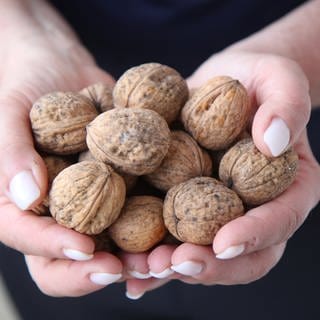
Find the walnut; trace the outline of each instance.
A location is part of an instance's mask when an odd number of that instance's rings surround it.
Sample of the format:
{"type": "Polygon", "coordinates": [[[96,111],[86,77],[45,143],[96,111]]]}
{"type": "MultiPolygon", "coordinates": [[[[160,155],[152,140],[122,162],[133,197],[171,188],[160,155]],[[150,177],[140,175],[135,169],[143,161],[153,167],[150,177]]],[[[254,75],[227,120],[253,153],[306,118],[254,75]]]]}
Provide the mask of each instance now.
{"type": "Polygon", "coordinates": [[[69,228],[71,228],[79,232],[91,235],[100,233],[115,221],[119,215],[125,200],[125,184],[122,177],[117,174],[109,165],[96,161],[84,161],[72,165],[60,172],[53,182],[51,190],[49,194],[50,212],[57,222],[69,228]]]}
{"type": "Polygon", "coordinates": [[[242,202],[235,192],[225,186],[219,181],[210,177],[196,177],[173,187],[169,190],[165,198],[163,212],[165,224],[171,234],[181,241],[202,245],[207,245],[211,244],[218,230],[224,225],[233,219],[242,216],[244,213],[242,202]]]}
{"type": "Polygon", "coordinates": [[[211,176],[212,170],[212,162],[210,157],[205,150],[201,149],[195,140],[188,134],[182,131],[171,131],[171,143],[167,154],[159,167],[154,171],[145,177],[148,182],[159,189],[166,191],[175,185],[195,177],[202,176],[211,176]]]}
{"type": "Polygon", "coordinates": [[[126,71],[117,81],[113,91],[113,99],[115,107],[128,108],[144,108],[151,109],[157,112],[166,119],[169,124],[175,119],[176,119],[181,109],[188,97],[188,88],[186,82],[177,71],[170,67],[157,63],[147,63],[132,68],[126,71]]]}
{"type": "Polygon", "coordinates": [[[109,234],[114,241],[122,250],[133,253],[144,252],[148,250],[161,241],[164,237],[166,233],[166,229],[164,225],[162,213],[163,207],[163,201],[159,198],[152,196],[135,196],[127,199],[119,217],[116,221],[109,229],[109,234]]]}
{"type": "Polygon", "coordinates": [[[182,109],[181,114],[181,119],[185,128],[196,140],[199,144],[208,149],[215,150],[224,149],[230,145],[244,129],[247,124],[250,114],[250,107],[249,98],[246,90],[239,81],[226,76],[221,76],[213,78],[199,88],[195,92],[182,109]]]}
{"type": "Polygon", "coordinates": [[[245,203],[249,205],[259,205],[273,199],[285,190],[294,180],[297,172],[298,164],[298,156],[295,151],[291,148],[279,157],[268,157],[261,153],[255,146],[252,139],[248,138],[240,141],[227,151],[221,160],[219,168],[219,177],[226,185],[235,190],[245,203]]]}
{"type": "Polygon", "coordinates": [[[108,228],[96,235],[93,235],[91,236],[95,244],[95,252],[99,251],[103,251],[113,253],[115,253],[117,249],[117,247],[113,240],[111,238],[108,231],[108,228]]]}
{"type": "MultiPolygon", "coordinates": [[[[48,155],[42,157],[44,161],[47,168],[48,180],[48,194],[53,181],[56,176],[64,169],[72,164],[73,163],[69,160],[60,156],[48,155]]],[[[39,204],[34,208],[30,209],[34,212],[39,215],[48,215],[49,213],[49,196],[47,194],[40,204],[39,204]]]]}
{"type": "Polygon", "coordinates": [[[168,151],[170,143],[170,131],[166,122],[161,116],[152,110],[135,108],[126,109],[125,108],[110,110],[101,114],[92,121],[87,127],[87,143],[90,151],[96,159],[112,164],[118,169],[124,172],[135,175],[142,175],[147,174],[153,171],[158,167],[168,151]]]}
{"type": "Polygon", "coordinates": [[[96,83],[94,84],[89,86],[81,90],[79,93],[85,96],[90,99],[95,106],[99,114],[100,113],[101,113],[109,110],[113,108],[113,104],[112,91],[113,90],[112,86],[108,85],[104,83],[96,83]]]}
{"type": "Polygon", "coordinates": [[[74,154],[86,149],[86,125],[90,122],[97,116],[97,112],[94,106],[89,99],[78,93],[66,92],[54,92],[43,96],[34,103],[30,112],[30,119],[35,141],[40,150],[48,153],[59,154],[74,154]]]}

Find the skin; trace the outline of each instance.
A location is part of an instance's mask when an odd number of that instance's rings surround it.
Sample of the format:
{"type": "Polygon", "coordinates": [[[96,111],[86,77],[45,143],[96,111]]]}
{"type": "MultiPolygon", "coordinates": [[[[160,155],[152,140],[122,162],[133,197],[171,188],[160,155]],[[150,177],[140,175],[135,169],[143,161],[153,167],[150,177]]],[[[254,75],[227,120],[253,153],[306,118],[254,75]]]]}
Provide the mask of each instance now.
{"type": "Polygon", "coordinates": [[[0,107],[3,111],[0,121],[0,153],[0,184],[1,188],[0,203],[0,240],[5,244],[25,254],[28,267],[31,275],[41,291],[51,296],[79,296],[104,288],[90,281],[91,272],[118,274],[122,272],[129,294],[136,296],[156,288],[176,277],[187,283],[218,284],[230,284],[247,283],[259,279],[275,266],[283,254],[287,241],[301,225],[312,208],[318,203],[320,196],[318,185],[320,178],[320,169],[310,150],[305,130],[310,114],[311,106],[320,104],[320,92],[315,90],[320,84],[319,41],[315,41],[320,31],[320,1],[311,1],[267,28],[211,57],[198,68],[188,80],[190,87],[197,87],[213,76],[225,74],[239,79],[248,89],[253,103],[255,113],[252,125],[252,134],[257,147],[267,155],[271,154],[263,140],[263,134],[274,116],[282,117],[290,129],[290,144],[296,148],[300,158],[300,166],[297,179],[288,190],[276,199],[250,211],[244,216],[229,223],[220,230],[211,246],[203,247],[185,243],[179,246],[161,245],[148,254],[122,254],[118,257],[102,252],[96,253],[92,259],[87,261],[75,261],[67,258],[63,253],[62,248],[72,248],[88,254],[93,253],[94,245],[90,238],[59,226],[51,218],[34,216],[30,211],[20,211],[7,196],[9,182],[14,175],[23,170],[30,170],[41,190],[41,196],[33,205],[37,204],[46,192],[46,172],[43,161],[34,149],[28,116],[32,102],[45,93],[57,90],[79,90],[88,85],[99,81],[113,83],[112,77],[97,67],[90,53],[83,47],[67,24],[46,2],[39,0],[0,0],[0,107]],[[150,271],[157,273],[186,261],[192,261],[202,265],[202,272],[192,276],[186,276],[175,273],[164,279],[135,279],[127,272],[133,270],[146,274],[150,271]],[[245,244],[245,250],[240,256],[227,260],[219,260],[214,256],[229,247],[240,244],[245,244]],[[272,47],[267,46],[272,41],[272,47]]]}

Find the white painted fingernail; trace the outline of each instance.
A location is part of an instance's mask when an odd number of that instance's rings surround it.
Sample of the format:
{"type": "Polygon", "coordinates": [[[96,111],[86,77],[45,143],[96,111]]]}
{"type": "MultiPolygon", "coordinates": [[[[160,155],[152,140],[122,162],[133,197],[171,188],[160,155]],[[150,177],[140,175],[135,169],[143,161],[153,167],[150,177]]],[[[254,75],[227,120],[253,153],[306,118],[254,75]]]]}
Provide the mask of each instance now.
{"type": "Polygon", "coordinates": [[[40,195],[40,190],[33,177],[31,171],[22,171],[15,175],[10,182],[9,187],[9,198],[22,210],[28,209],[30,205],[38,199],[40,195]]]}
{"type": "Polygon", "coordinates": [[[132,294],[127,291],[126,293],[126,297],[133,300],[136,300],[140,298],[144,295],[144,292],[139,294],[132,294]]]}
{"type": "Polygon", "coordinates": [[[93,258],[93,254],[88,254],[81,251],[72,249],[64,248],[63,247],[63,252],[65,256],[73,260],[80,261],[85,261],[89,260],[93,258]]]}
{"type": "Polygon", "coordinates": [[[108,285],[115,282],[121,278],[122,276],[122,274],[118,274],[102,273],[91,273],[90,276],[90,280],[94,283],[100,285],[108,285]]]}
{"type": "Polygon", "coordinates": [[[128,270],[128,272],[133,278],[140,279],[147,279],[151,277],[152,276],[148,273],[141,273],[137,271],[133,270],[128,270]]]}
{"type": "Polygon", "coordinates": [[[273,156],[279,156],[287,147],[289,143],[290,139],[290,133],[289,129],[284,121],[280,118],[274,118],[269,126],[266,130],[264,134],[264,141],[268,147],[270,151],[273,156]]]}
{"type": "Polygon", "coordinates": [[[174,270],[170,269],[172,268],[168,268],[159,273],[157,273],[150,271],[149,274],[153,277],[160,279],[162,279],[166,278],[174,273],[174,270]]]}
{"type": "Polygon", "coordinates": [[[240,244],[242,245],[232,246],[228,248],[222,252],[216,255],[216,258],[221,259],[230,259],[240,255],[244,251],[245,247],[245,245],[244,244],[240,244]]]}
{"type": "Polygon", "coordinates": [[[201,263],[190,261],[186,261],[180,264],[171,266],[171,269],[178,273],[188,276],[194,276],[200,273],[203,269],[203,264],[201,263]]]}

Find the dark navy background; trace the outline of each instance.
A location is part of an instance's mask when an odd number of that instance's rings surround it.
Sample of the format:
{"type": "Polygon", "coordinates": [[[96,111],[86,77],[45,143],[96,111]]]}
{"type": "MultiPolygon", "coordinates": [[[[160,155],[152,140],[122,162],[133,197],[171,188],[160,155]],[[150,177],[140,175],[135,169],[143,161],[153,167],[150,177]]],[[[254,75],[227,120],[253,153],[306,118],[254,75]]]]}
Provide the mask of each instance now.
{"type": "MultiPolygon", "coordinates": [[[[209,319],[240,320],[280,320],[320,319],[319,297],[318,290],[320,286],[320,233],[319,205],[309,216],[304,224],[289,241],[287,249],[279,264],[265,277],[251,284],[238,286],[192,286],[177,282],[172,282],[157,290],[146,294],[143,298],[137,301],[131,301],[126,298],[123,284],[112,285],[99,292],[80,298],[53,298],[43,295],[32,281],[26,269],[22,254],[0,245],[0,268],[4,278],[24,320],[46,319],[95,320],[105,319],[116,320],[150,319],[205,320],[209,319]]],[[[57,0],[53,1],[77,31],[83,42],[96,57],[99,64],[117,78],[123,72],[131,66],[150,61],[165,63],[175,68],[185,76],[189,75],[200,63],[213,53],[261,28],[281,16],[302,1],[265,1],[259,0],[219,1],[199,0],[127,1],[123,0],[111,1],[96,0],[86,1],[69,1],[57,0]]],[[[308,132],[314,152],[320,161],[319,127],[320,119],[320,109],[313,112],[308,128],[308,132]]]]}

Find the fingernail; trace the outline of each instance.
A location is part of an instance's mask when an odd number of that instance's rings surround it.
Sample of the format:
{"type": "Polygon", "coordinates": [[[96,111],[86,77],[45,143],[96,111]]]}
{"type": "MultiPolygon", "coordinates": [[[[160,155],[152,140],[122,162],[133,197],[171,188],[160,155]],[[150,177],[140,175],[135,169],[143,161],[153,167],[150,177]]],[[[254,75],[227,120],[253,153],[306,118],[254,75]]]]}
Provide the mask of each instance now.
{"type": "Polygon", "coordinates": [[[121,278],[122,276],[122,274],[118,274],[102,273],[91,273],[90,276],[90,280],[94,283],[100,285],[107,285],[115,282],[121,278]]]}
{"type": "Polygon", "coordinates": [[[80,261],[85,261],[89,260],[93,258],[93,254],[88,254],[81,251],[72,249],[64,248],[63,247],[63,252],[65,256],[73,260],[80,261]]]}
{"type": "Polygon", "coordinates": [[[133,294],[127,291],[126,293],[126,297],[133,300],[136,300],[140,298],[144,295],[144,292],[139,294],[133,294]]]}
{"type": "Polygon", "coordinates": [[[170,269],[172,268],[168,268],[159,273],[157,273],[150,271],[149,274],[153,277],[160,279],[163,279],[169,276],[174,273],[174,270],[170,269]]]}
{"type": "Polygon", "coordinates": [[[280,118],[274,118],[269,126],[266,130],[264,134],[264,141],[268,147],[270,151],[273,156],[279,156],[287,147],[289,143],[290,137],[290,133],[289,129],[284,121],[280,118]]]}
{"type": "Polygon", "coordinates": [[[171,269],[180,274],[188,276],[194,276],[200,273],[203,269],[203,264],[201,263],[190,261],[186,261],[180,264],[171,266],[171,269]]]}
{"type": "Polygon", "coordinates": [[[141,273],[137,271],[133,270],[128,270],[128,272],[133,278],[140,279],[147,279],[151,277],[151,274],[149,273],[141,273]]]}
{"type": "Polygon", "coordinates": [[[26,210],[29,206],[39,198],[40,194],[40,190],[33,178],[31,171],[22,171],[15,175],[10,182],[9,187],[9,196],[12,201],[22,210],[26,210]]]}
{"type": "Polygon", "coordinates": [[[222,252],[216,255],[216,258],[221,259],[230,259],[240,255],[244,250],[245,248],[244,244],[240,244],[242,245],[232,246],[228,248],[222,252]]]}

